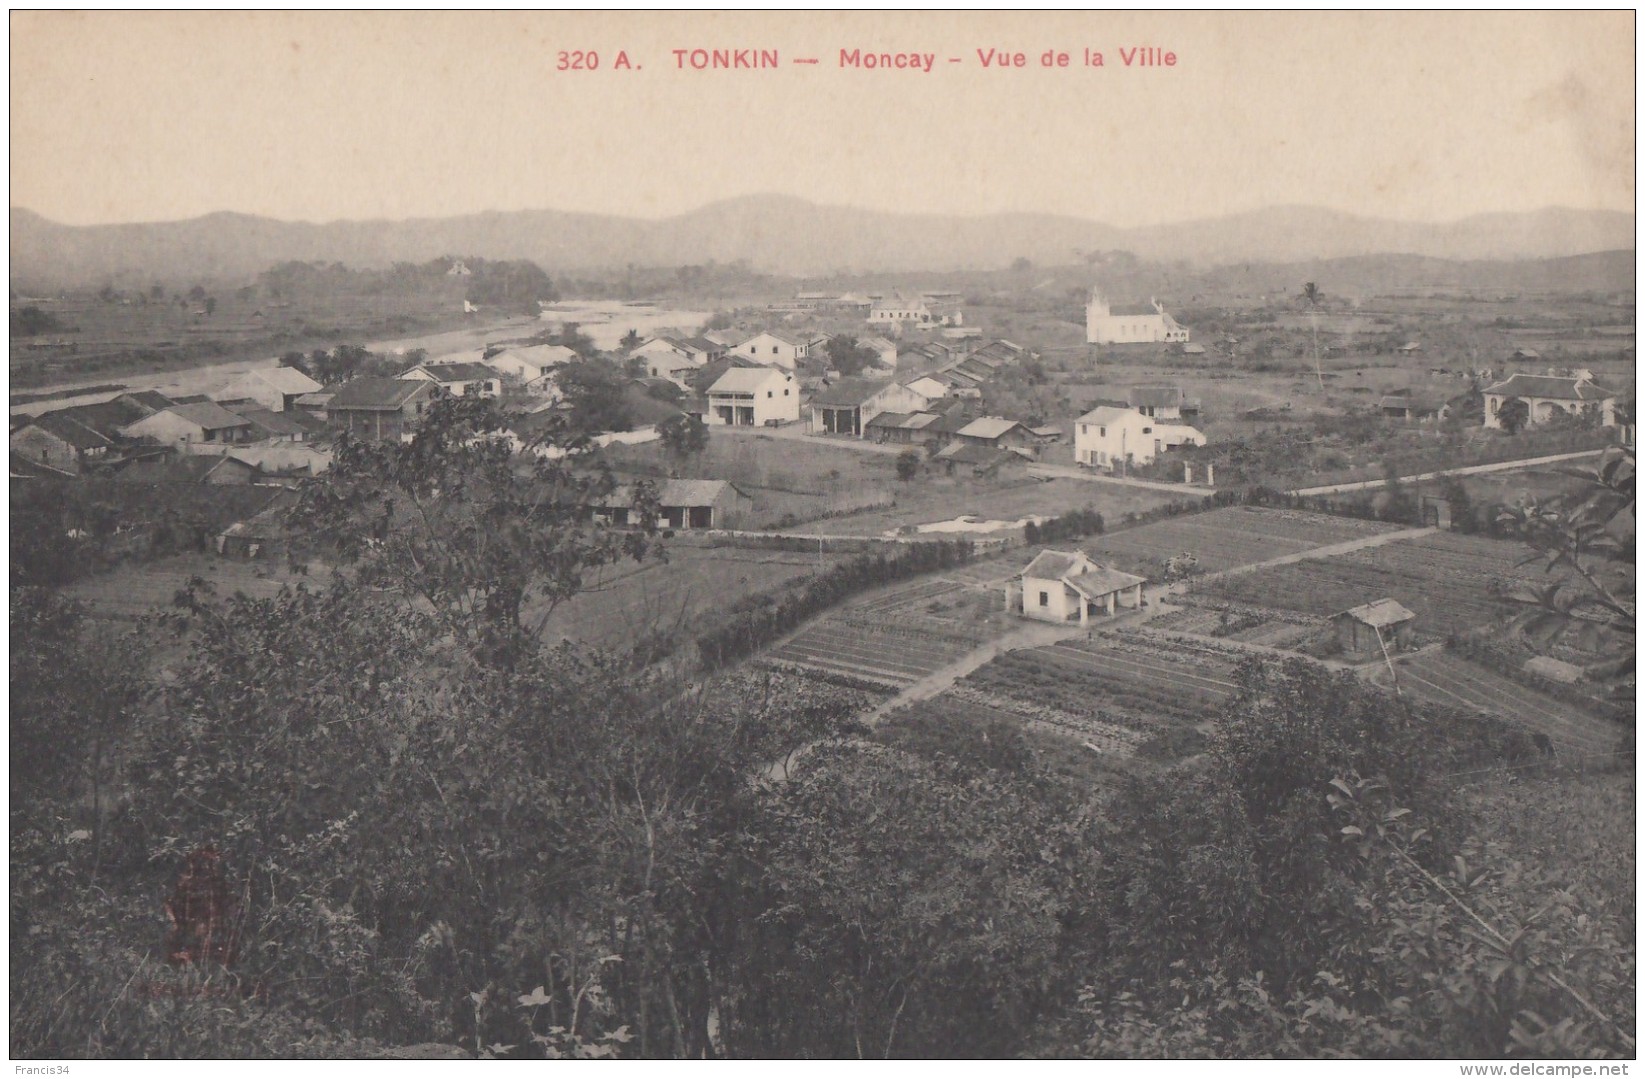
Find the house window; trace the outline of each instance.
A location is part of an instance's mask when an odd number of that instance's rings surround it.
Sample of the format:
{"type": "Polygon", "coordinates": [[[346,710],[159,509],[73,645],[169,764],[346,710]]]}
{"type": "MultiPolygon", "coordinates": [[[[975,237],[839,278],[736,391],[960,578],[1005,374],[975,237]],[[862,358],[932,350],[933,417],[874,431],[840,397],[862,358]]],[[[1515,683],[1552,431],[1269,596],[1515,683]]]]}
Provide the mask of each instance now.
{"type": "Polygon", "coordinates": [[[1141,432],[1146,435],[1152,433],[1152,427],[1144,427],[1141,432]]]}
{"type": "Polygon", "coordinates": [[[768,400],[774,397],[773,391],[768,391],[767,394],[768,400]]]}
{"type": "Polygon", "coordinates": [[[789,396],[789,389],[785,388],[784,393],[785,397],[789,396]]]}
{"type": "Polygon", "coordinates": [[[778,353],[778,347],[774,345],[771,349],[772,354],[775,355],[778,353]]]}
{"type": "Polygon", "coordinates": [[[1041,591],[1039,594],[1039,606],[1044,607],[1049,607],[1049,594],[1045,591],[1041,591]]]}
{"type": "Polygon", "coordinates": [[[1106,427],[1102,425],[1099,429],[1099,437],[1106,437],[1106,427]]]}

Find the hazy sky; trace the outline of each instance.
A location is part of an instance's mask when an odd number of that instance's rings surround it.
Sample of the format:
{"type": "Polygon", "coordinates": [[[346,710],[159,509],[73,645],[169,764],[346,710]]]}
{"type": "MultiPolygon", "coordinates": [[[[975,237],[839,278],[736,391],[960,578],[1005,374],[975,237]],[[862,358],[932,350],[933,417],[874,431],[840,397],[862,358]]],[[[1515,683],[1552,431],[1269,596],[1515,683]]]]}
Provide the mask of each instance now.
{"type": "Polygon", "coordinates": [[[1297,202],[1420,221],[1555,205],[1632,210],[1634,199],[1634,15],[1627,13],[1233,14],[402,14],[14,13],[11,17],[11,203],[68,223],[174,219],[225,209],[291,219],[396,218],[537,207],[661,218],[731,196],[769,191],[876,209],[974,214],[1011,210],[1067,213],[1131,227],[1297,202]],[[777,70],[678,70],[673,49],[776,49],[777,70]],[[840,50],[933,54],[934,71],[841,69],[840,50]],[[1176,53],[1175,67],[1124,67],[1120,49],[1146,45],[1176,53]],[[560,50],[597,50],[599,71],[557,72],[560,50]],[[982,68],[976,50],[1026,53],[1026,70],[982,68]],[[1068,68],[1041,68],[1047,48],[1070,53],[1068,68]],[[1084,48],[1103,53],[1102,69],[1083,67],[1084,48]],[[619,49],[637,69],[613,70],[619,49]]]}

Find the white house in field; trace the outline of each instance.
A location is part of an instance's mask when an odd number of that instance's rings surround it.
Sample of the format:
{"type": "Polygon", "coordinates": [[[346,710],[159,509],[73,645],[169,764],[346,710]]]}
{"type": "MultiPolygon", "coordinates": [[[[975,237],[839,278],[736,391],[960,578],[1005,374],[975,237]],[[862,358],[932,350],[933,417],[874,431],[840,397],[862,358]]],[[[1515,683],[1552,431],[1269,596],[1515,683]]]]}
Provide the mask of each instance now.
{"type": "Polygon", "coordinates": [[[1044,550],[1007,586],[1007,609],[1025,617],[1057,623],[1075,622],[1086,626],[1096,615],[1110,616],[1123,609],[1141,607],[1146,579],[1097,564],[1081,551],[1063,552],[1044,550]]]}
{"type": "Polygon", "coordinates": [[[800,417],[799,383],[793,374],[778,367],[730,368],[709,387],[703,421],[710,425],[759,426],[797,421],[800,417]]]}
{"type": "Polygon", "coordinates": [[[809,348],[806,342],[769,332],[763,332],[736,346],[732,354],[753,360],[764,365],[793,369],[799,361],[808,355],[809,348]]]}
{"type": "Polygon", "coordinates": [[[1189,342],[1190,331],[1176,322],[1156,299],[1145,305],[1113,305],[1098,292],[1093,291],[1087,306],[1087,342],[1093,344],[1189,342]]]}
{"type": "Polygon", "coordinates": [[[1114,406],[1100,406],[1079,417],[1074,426],[1075,459],[1077,464],[1094,467],[1116,467],[1122,464],[1140,465],[1152,462],[1160,453],[1186,445],[1205,445],[1205,436],[1192,426],[1163,422],[1133,409],[1114,406]]]}
{"type": "Polygon", "coordinates": [[[253,400],[273,412],[282,412],[292,407],[298,397],[319,391],[322,387],[318,382],[294,367],[274,366],[249,371],[230,384],[216,396],[218,400],[253,400]]]}
{"type": "Polygon", "coordinates": [[[1499,413],[1502,405],[1513,398],[1522,401],[1528,406],[1527,426],[1534,426],[1546,422],[1559,413],[1598,413],[1601,426],[1614,426],[1617,392],[1593,382],[1591,374],[1583,369],[1568,377],[1516,374],[1484,389],[1484,427],[1501,429],[1499,413]]]}

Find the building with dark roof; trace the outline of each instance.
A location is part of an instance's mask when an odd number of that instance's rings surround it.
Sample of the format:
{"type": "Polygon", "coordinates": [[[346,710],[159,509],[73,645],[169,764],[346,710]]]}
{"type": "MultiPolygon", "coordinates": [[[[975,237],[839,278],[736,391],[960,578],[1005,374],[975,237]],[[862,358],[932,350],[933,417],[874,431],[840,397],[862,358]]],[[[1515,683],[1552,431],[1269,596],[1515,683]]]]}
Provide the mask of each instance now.
{"type": "Polygon", "coordinates": [[[918,412],[930,404],[930,398],[898,382],[861,378],[842,378],[815,394],[810,401],[811,432],[815,434],[840,434],[863,438],[867,432],[867,424],[883,412],[918,412]]]}
{"type": "Polygon", "coordinates": [[[28,420],[10,432],[10,448],[12,453],[32,463],[63,473],[78,474],[90,464],[106,457],[114,445],[112,440],[78,420],[61,412],[48,412],[28,420]]]}
{"type": "Polygon", "coordinates": [[[1586,413],[1596,415],[1603,426],[1615,426],[1617,391],[1597,384],[1585,370],[1569,377],[1516,374],[1484,389],[1484,427],[1501,429],[1500,410],[1508,401],[1516,399],[1525,403],[1528,410],[1526,423],[1533,426],[1546,422],[1558,415],[1586,413]]]}
{"type": "Polygon", "coordinates": [[[436,392],[434,381],[416,379],[361,378],[342,384],[326,406],[328,421],[333,428],[356,438],[378,441],[398,441],[408,437],[436,392]]]}
{"type": "Polygon", "coordinates": [[[430,361],[416,366],[398,376],[400,380],[420,380],[436,386],[455,396],[496,396],[500,389],[501,376],[498,371],[482,363],[468,362],[439,363],[430,361]]]}
{"type": "MultiPolygon", "coordinates": [[[[658,526],[680,530],[737,528],[745,524],[753,509],[753,498],[734,484],[723,480],[670,479],[659,484],[656,491],[658,507],[658,526]]],[[[635,490],[632,485],[621,485],[604,498],[594,510],[594,518],[620,526],[633,525],[635,490]]]]}
{"type": "Polygon", "coordinates": [[[195,446],[225,446],[253,441],[255,433],[252,423],[210,400],[175,405],[129,424],[120,431],[126,437],[186,449],[195,446]]]}

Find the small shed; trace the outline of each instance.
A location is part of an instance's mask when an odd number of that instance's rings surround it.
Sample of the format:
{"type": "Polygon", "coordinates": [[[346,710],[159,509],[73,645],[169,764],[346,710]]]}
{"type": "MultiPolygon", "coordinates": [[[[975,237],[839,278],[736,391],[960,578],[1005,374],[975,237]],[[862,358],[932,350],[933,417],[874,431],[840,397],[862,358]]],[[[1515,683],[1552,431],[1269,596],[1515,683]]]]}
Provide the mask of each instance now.
{"type": "Polygon", "coordinates": [[[1385,647],[1390,651],[1410,649],[1412,642],[1415,614],[1391,598],[1383,598],[1336,614],[1331,617],[1343,652],[1352,657],[1375,657],[1381,655],[1385,647]]]}

